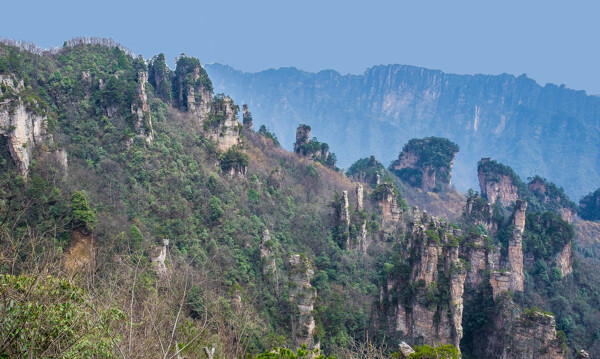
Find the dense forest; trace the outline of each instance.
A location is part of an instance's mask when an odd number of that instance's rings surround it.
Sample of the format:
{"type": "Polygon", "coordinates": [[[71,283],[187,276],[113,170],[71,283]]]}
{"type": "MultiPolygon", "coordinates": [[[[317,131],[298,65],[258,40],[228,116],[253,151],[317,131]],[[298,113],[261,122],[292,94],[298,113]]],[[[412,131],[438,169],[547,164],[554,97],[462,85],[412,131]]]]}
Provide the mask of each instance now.
{"type": "MultiPolygon", "coordinates": [[[[474,238],[486,238],[485,249],[501,258],[510,252],[516,204],[489,203],[477,193],[460,194],[450,186],[436,186],[435,191],[424,191],[406,178],[407,169],[398,177],[372,157],[356,161],[346,173],[336,168],[336,158],[327,144],[310,138],[294,152],[285,151],[269,128],[252,129],[252,114],[244,114],[244,124],[238,122],[239,107],[225,94],[214,94],[212,83],[199,60],[180,54],[172,71],[161,53],[150,60],[134,56],[121,45],[91,41],[71,41],[52,51],[37,51],[0,43],[0,357],[107,358],[289,358],[333,356],[339,358],[445,358],[476,357],[478,339],[490,328],[497,306],[490,286],[466,287],[464,315],[457,320],[463,325],[451,342],[397,329],[393,319],[399,307],[416,313],[419,304],[436,314],[435,325],[445,322],[438,317],[452,311],[452,284],[456,276],[472,273],[467,254],[477,246],[474,238]],[[414,269],[424,255],[417,248],[439,248],[439,267],[432,284],[414,279],[414,269]],[[489,218],[465,209],[469,203],[478,208],[494,208],[489,218]],[[406,355],[398,343],[407,342],[415,350],[406,355]],[[442,266],[449,253],[456,253],[456,258],[442,266]],[[416,235],[418,226],[424,227],[423,238],[416,235]]],[[[599,191],[584,197],[575,227],[565,219],[563,209],[580,210],[559,187],[537,176],[527,186],[506,165],[500,169],[518,181],[519,197],[529,202],[522,239],[524,271],[523,290],[504,293],[523,311],[520,318],[556,317],[556,337],[568,358],[581,349],[600,356],[600,248],[596,233],[599,191]],[[555,258],[573,245],[572,274],[557,265],[555,258]]],[[[427,141],[410,141],[406,147],[428,155],[419,162],[435,167],[442,160],[444,168],[437,172],[448,183],[452,171],[447,151],[456,152],[459,146],[438,138],[430,148],[427,141]]],[[[489,279],[495,272],[487,269],[476,275],[489,279]]]]}

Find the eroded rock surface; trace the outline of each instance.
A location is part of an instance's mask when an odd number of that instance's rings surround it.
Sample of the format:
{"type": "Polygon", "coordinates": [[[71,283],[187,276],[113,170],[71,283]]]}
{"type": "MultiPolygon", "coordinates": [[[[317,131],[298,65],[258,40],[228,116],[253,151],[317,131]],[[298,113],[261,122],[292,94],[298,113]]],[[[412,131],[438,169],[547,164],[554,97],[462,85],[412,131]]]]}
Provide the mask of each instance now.
{"type": "Polygon", "coordinates": [[[317,290],[309,283],[314,274],[308,259],[297,254],[291,256],[289,263],[290,264],[289,277],[289,299],[292,304],[293,311],[291,320],[292,326],[292,339],[295,346],[299,347],[306,344],[309,349],[319,348],[320,344],[315,338],[315,321],[313,315],[314,306],[317,296],[317,290]]]}

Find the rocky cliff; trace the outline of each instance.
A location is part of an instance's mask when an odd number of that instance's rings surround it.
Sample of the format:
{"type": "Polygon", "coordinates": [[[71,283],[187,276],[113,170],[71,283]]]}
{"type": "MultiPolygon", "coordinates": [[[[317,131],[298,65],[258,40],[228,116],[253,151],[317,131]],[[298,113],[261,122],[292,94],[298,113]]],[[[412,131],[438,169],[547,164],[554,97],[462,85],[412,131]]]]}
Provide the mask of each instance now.
{"type": "Polygon", "coordinates": [[[293,307],[291,320],[292,326],[292,339],[296,348],[306,344],[309,349],[320,348],[319,342],[315,340],[315,321],[313,315],[314,304],[316,300],[317,294],[316,290],[310,283],[314,273],[307,258],[297,254],[291,256],[289,263],[289,299],[293,307]]]}
{"type": "Polygon", "coordinates": [[[34,155],[34,151],[43,143],[50,144],[53,137],[46,132],[46,116],[35,98],[26,94],[24,84],[15,77],[11,75],[4,75],[0,74],[0,136],[5,138],[11,157],[21,174],[26,178],[34,155]]]}
{"type": "Polygon", "coordinates": [[[411,268],[409,272],[389,275],[387,291],[390,300],[393,304],[394,298],[398,298],[393,313],[395,331],[405,340],[410,343],[431,345],[437,343],[452,344],[459,348],[462,332],[463,295],[466,271],[459,257],[458,243],[456,237],[461,236],[459,231],[417,209],[413,209],[411,224],[407,230],[406,263],[411,268]]]}
{"type": "Polygon", "coordinates": [[[150,144],[153,140],[154,136],[150,111],[147,99],[146,89],[146,85],[148,81],[148,74],[145,70],[138,73],[138,77],[136,89],[137,99],[131,105],[131,113],[136,117],[134,127],[137,133],[137,135],[143,138],[150,144]]]}
{"type": "Polygon", "coordinates": [[[242,142],[240,136],[242,127],[237,118],[238,106],[234,104],[232,99],[226,96],[216,96],[209,108],[210,112],[203,125],[205,131],[212,140],[217,144],[217,148],[223,153],[235,146],[240,146],[242,142]]]}
{"type": "Polygon", "coordinates": [[[537,199],[540,207],[544,207],[546,210],[550,210],[560,215],[562,219],[572,224],[577,214],[577,205],[569,199],[562,189],[558,187],[553,183],[539,176],[535,176],[527,185],[531,195],[537,199]]]}
{"type": "Polygon", "coordinates": [[[446,139],[434,137],[428,137],[423,139],[411,139],[404,147],[397,160],[391,163],[389,170],[393,172],[406,183],[414,187],[420,188],[426,192],[434,190],[440,191],[451,185],[452,165],[458,149],[457,145],[446,139]]]}
{"type": "Polygon", "coordinates": [[[521,310],[509,297],[503,297],[497,304],[493,320],[492,328],[487,333],[485,345],[481,345],[476,354],[478,358],[533,359],[567,359],[567,353],[561,342],[557,337],[555,317],[548,313],[544,313],[536,308],[521,310]]]}
{"type": "Polygon", "coordinates": [[[212,84],[206,72],[198,60],[194,58],[183,55],[178,58],[173,81],[174,83],[174,102],[179,109],[192,113],[197,119],[201,125],[208,117],[211,109],[212,95],[212,84]]]}
{"type": "Polygon", "coordinates": [[[498,201],[505,207],[510,205],[519,198],[519,184],[520,180],[510,168],[488,158],[482,158],[478,165],[478,170],[479,186],[481,191],[481,195],[487,199],[489,203],[494,204],[498,201]]]}

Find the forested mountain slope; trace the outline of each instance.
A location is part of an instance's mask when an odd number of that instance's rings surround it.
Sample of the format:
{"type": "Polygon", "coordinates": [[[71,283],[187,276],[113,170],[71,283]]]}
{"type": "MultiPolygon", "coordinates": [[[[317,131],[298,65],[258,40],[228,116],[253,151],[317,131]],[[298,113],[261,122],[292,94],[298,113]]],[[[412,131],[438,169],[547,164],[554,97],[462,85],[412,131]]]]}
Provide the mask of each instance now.
{"type": "MultiPolygon", "coordinates": [[[[411,358],[428,358],[429,346],[448,345],[444,350],[455,358],[459,349],[467,358],[567,358],[581,348],[600,354],[598,261],[595,250],[573,254],[572,203],[559,187],[537,176],[527,187],[510,168],[487,158],[478,165],[482,195],[471,192],[465,197],[451,187],[453,157],[463,149],[447,139],[429,137],[408,141],[394,166],[387,169],[374,157],[358,160],[346,174],[337,169],[335,147],[309,137],[311,118],[298,127],[295,153],[279,147],[276,136],[265,127],[255,130],[260,120],[251,107],[240,109],[229,96],[215,93],[213,83],[198,59],[181,55],[171,70],[162,54],[146,60],[107,40],[75,39],[52,51],[36,51],[0,44],[0,357],[154,358],[198,357],[231,358],[255,357],[274,347],[304,348],[343,358],[360,358],[366,350],[372,359],[392,356],[401,340],[418,350],[411,358]]],[[[593,237],[594,225],[588,225],[585,234],[593,237]]]]}

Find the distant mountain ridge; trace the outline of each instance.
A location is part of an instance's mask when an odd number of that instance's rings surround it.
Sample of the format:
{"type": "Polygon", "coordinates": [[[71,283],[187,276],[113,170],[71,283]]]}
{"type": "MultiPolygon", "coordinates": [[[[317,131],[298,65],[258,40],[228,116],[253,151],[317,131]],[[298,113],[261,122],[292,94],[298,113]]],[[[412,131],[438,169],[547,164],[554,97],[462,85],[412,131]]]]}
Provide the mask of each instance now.
{"type": "Polygon", "coordinates": [[[293,147],[295,129],[299,123],[308,123],[319,140],[327,141],[338,157],[340,167],[348,167],[357,159],[373,155],[386,165],[396,159],[404,144],[411,138],[433,136],[446,137],[461,146],[454,167],[453,183],[460,189],[477,188],[475,164],[482,157],[492,157],[511,166],[524,178],[538,174],[564,187],[575,200],[597,188],[600,170],[600,98],[553,84],[542,86],[524,75],[456,75],[414,66],[398,65],[373,66],[360,75],[342,75],[332,70],[311,73],[292,68],[272,69],[256,73],[245,73],[224,65],[212,64],[204,66],[214,83],[215,92],[227,92],[239,103],[248,103],[257,125],[265,124],[276,134],[284,147],[293,147]]]}

